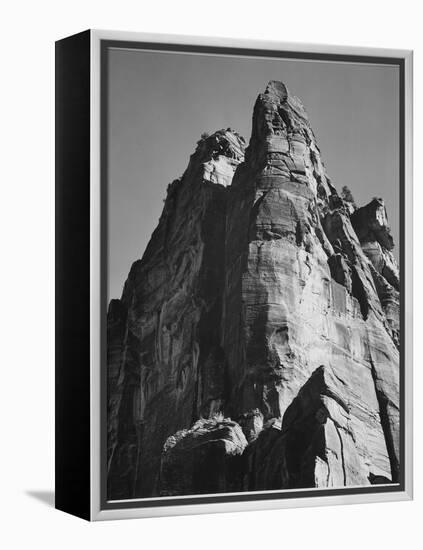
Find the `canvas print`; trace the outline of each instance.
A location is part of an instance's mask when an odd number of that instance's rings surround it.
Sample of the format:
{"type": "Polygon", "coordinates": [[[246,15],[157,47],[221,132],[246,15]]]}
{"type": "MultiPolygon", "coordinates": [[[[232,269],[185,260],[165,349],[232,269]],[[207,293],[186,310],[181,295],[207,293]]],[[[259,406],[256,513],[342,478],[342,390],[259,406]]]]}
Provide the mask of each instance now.
{"type": "Polygon", "coordinates": [[[221,55],[115,48],[108,54],[107,307],[107,499],[112,500],[139,499],[302,490],[326,490],[396,485],[400,475],[400,258],[399,67],[380,64],[221,55]]]}

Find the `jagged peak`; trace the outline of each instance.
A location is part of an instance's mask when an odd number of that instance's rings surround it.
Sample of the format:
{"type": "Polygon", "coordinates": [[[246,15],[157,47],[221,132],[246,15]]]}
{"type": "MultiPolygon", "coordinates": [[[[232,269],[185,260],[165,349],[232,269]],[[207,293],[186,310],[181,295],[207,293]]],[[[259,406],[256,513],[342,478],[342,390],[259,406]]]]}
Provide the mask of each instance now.
{"type": "Polygon", "coordinates": [[[378,241],[381,246],[387,250],[391,250],[395,247],[389,224],[384,200],[379,197],[375,197],[366,205],[359,208],[352,214],[351,219],[354,229],[361,242],[378,241]]]}
{"type": "MultiPolygon", "coordinates": [[[[307,114],[300,100],[291,94],[285,84],[278,80],[269,80],[264,92],[259,94],[254,106],[252,132],[249,146],[246,152],[246,162],[258,164],[266,161],[265,151],[269,148],[263,144],[273,137],[281,138],[300,139],[305,145],[315,141],[313,132],[311,128],[307,114]]],[[[278,152],[275,145],[271,152],[278,152]]],[[[282,148],[279,152],[286,152],[286,148],[282,148]]]]}
{"type": "Polygon", "coordinates": [[[300,99],[294,95],[291,94],[287,86],[282,81],[274,80],[270,80],[267,85],[264,92],[258,96],[256,104],[265,104],[273,110],[281,109],[291,120],[291,124],[297,125],[301,125],[305,124],[309,127],[309,121],[307,113],[300,99]]]}
{"type": "Polygon", "coordinates": [[[231,128],[217,130],[212,135],[206,135],[199,140],[194,154],[201,157],[204,161],[212,159],[222,155],[241,162],[244,158],[245,146],[245,139],[236,131],[231,128]]]}
{"type": "Polygon", "coordinates": [[[278,99],[281,103],[287,101],[289,94],[288,89],[284,83],[280,81],[274,80],[270,80],[267,85],[264,94],[273,96],[278,99]]]}

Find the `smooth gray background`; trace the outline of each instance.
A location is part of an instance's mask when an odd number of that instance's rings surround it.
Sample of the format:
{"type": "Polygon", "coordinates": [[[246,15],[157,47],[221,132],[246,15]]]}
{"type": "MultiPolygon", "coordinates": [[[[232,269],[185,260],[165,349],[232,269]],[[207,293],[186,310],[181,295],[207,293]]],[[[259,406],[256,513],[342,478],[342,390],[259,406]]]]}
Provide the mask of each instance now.
{"type": "Polygon", "coordinates": [[[358,205],[363,205],[376,196],[384,197],[398,255],[399,228],[399,67],[376,65],[290,60],[281,60],[151,52],[113,49],[109,56],[109,198],[108,202],[109,260],[109,298],[119,298],[132,262],[141,257],[160,216],[168,183],[182,175],[201,133],[231,127],[249,140],[253,105],[258,94],[264,90],[269,79],[282,80],[293,94],[299,97],[307,110],[328,174],[339,192],[344,184],[350,188],[358,205]]]}

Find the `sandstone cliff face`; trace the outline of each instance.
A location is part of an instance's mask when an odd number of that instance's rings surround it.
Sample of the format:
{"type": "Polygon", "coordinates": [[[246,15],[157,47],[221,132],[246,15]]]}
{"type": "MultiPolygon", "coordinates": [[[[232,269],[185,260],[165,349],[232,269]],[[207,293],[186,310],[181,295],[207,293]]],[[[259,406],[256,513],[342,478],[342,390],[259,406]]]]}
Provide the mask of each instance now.
{"type": "Polygon", "coordinates": [[[220,131],[200,141],[184,175],[170,185],[162,216],[142,259],[133,265],[120,300],[111,301],[108,317],[109,419],[108,426],[108,498],[188,494],[310,487],[356,486],[397,481],[399,464],[399,274],[383,201],[378,198],[359,210],[341,199],[328,178],[306,112],[298,99],[290,95],[283,83],[271,81],[254,106],[252,137],[244,155],[244,140],[232,130],[220,131]]]}
{"type": "Polygon", "coordinates": [[[235,132],[222,130],[200,142],[183,177],[170,184],[161,218],[142,259],[134,263],[125,285],[121,300],[110,303],[108,320],[109,393],[108,476],[109,493],[114,499],[159,493],[159,475],[162,450],[167,437],[182,429],[190,427],[201,416],[208,417],[222,408],[225,392],[223,351],[220,344],[220,325],[224,279],[224,258],[227,184],[232,180],[233,173],[243,159],[244,141],[235,132]]]}

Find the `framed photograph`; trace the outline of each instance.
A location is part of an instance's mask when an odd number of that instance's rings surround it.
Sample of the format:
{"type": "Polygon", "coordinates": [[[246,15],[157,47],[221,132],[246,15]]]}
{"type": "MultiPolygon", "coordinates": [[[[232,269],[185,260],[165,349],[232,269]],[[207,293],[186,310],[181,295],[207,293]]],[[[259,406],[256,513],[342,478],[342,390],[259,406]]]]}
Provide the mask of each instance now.
{"type": "Polygon", "coordinates": [[[92,520],[412,499],[412,52],[89,30],[56,42],[56,508],[92,520]]]}

